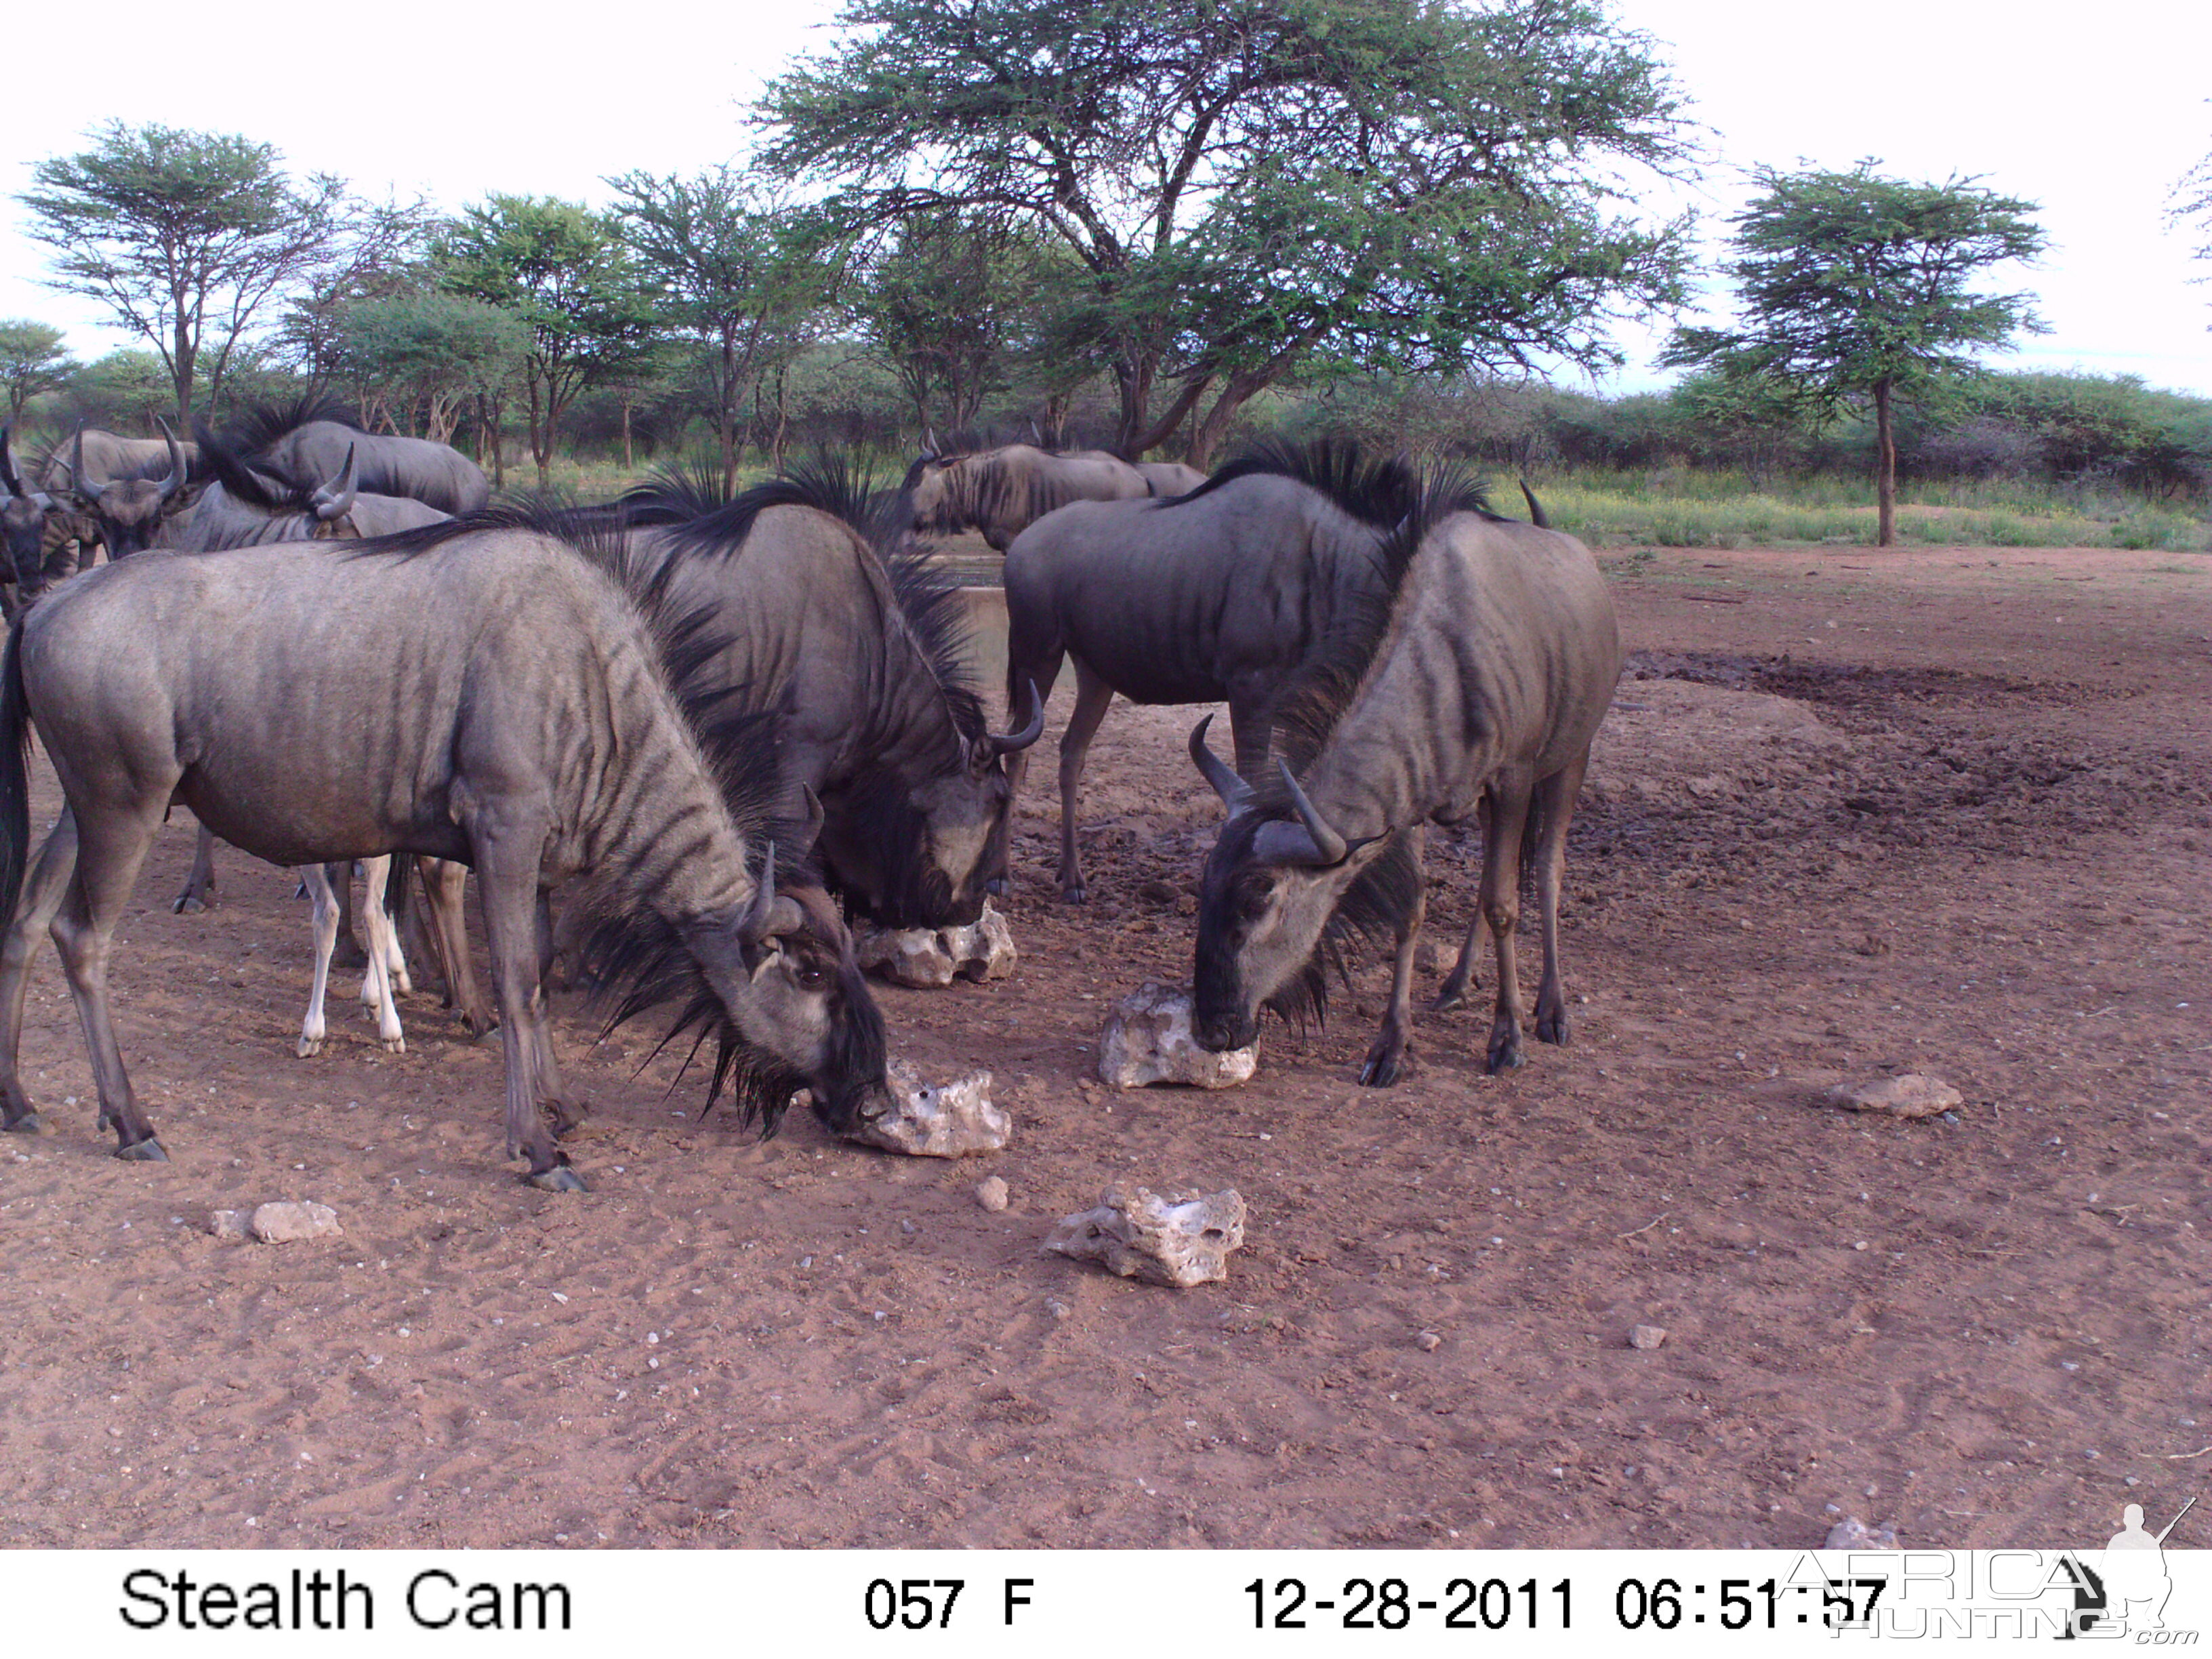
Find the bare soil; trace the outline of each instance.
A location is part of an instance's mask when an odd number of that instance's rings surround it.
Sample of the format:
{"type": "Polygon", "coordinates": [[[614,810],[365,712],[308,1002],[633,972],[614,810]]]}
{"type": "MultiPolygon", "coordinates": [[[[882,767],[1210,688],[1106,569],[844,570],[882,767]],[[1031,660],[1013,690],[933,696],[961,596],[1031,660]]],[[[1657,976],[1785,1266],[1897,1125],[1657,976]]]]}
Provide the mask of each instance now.
{"type": "MultiPolygon", "coordinates": [[[[881,994],[896,1048],[942,1077],[987,1065],[1018,1128],[1004,1154],[945,1164],[855,1149],[797,1117],[765,1145],[698,1103],[643,1036],[565,1024],[562,1058],[596,1104],[582,1198],[531,1192],[500,1159],[500,1058],[422,995],[408,1004],[409,1052],[387,1057],[349,1002],[319,1059],[293,1058],[310,951],[289,877],[226,852],[220,909],[169,915],[191,849],[184,815],[161,839],[113,966],[123,1045],[173,1162],[123,1164],[93,1133],[88,1067],[51,952],[33,983],[24,1073],[60,1133],[0,1141],[0,1542],[16,1545],[1808,1546],[1843,1512],[1896,1523],[1907,1544],[2093,1543],[2128,1500],[2168,1516],[2212,1464],[2206,1146],[2212,998],[2212,557],[2166,553],[1826,550],[1608,555],[1638,678],[1623,685],[1573,836],[1565,933],[1575,1041],[1493,1079],[1479,1064],[1487,1006],[1424,1023],[1411,1081],[1380,1092],[1354,1084],[1383,985],[1371,965],[1310,1042],[1271,1029],[1255,1080],[1233,1093],[1111,1095],[1086,1080],[1109,1006],[1146,978],[1188,978],[1193,884],[1217,811],[1181,748],[1196,710],[1115,708],[1093,754],[1085,832],[1094,902],[1058,902],[1049,788],[1025,802],[1011,917],[1024,957],[1008,982],[881,994]],[[1254,1220],[1227,1284],[1177,1293],[1038,1255],[1043,1233],[1115,1178],[1243,1193],[1254,1220]],[[1817,1103],[1827,1085],[1916,1069],[1965,1092],[1955,1121],[1870,1119],[1817,1103]],[[270,1248],[212,1238],[209,1212],[282,1197],[334,1205],[343,1240],[270,1248]],[[1013,1203],[990,1214],[972,1194],[994,1172],[1013,1203]]],[[[1470,848],[1431,831],[1432,927],[1446,968],[1472,893],[1470,848]]]]}

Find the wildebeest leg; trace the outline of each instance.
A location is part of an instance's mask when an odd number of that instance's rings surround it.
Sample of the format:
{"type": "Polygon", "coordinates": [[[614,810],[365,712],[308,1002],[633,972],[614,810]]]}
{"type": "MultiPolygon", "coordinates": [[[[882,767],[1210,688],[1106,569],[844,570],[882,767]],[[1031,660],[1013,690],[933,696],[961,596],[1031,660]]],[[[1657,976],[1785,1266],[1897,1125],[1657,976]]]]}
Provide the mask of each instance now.
{"type": "Polygon", "coordinates": [[[1542,972],[1535,1009],[1535,1034],[1540,1042],[1563,1045],[1570,1039],[1558,946],[1558,913],[1568,827],[1588,761],[1587,750],[1562,771],[1538,784],[1535,804],[1540,817],[1540,837],[1534,855],[1542,947],[1542,972]]]}
{"type": "MultiPolygon", "coordinates": [[[[1056,642],[1048,651],[1025,649],[1027,642],[1011,631],[1009,641],[1007,708],[1012,719],[1020,718],[1012,712],[1023,706],[1024,687],[1034,683],[1041,705],[1050,697],[1063,663],[1065,653],[1056,642]]],[[[1018,807],[1031,752],[1027,747],[1006,756],[1005,764],[1011,794],[1018,807]]],[[[1011,874],[1006,880],[1006,891],[1013,890],[1011,874]]]]}
{"type": "Polygon", "coordinates": [[[29,970],[40,941],[50,928],[74,878],[78,836],[73,816],[65,809],[40,850],[19,901],[15,923],[0,945],[0,1118],[7,1130],[33,1134],[49,1132],[21,1087],[17,1067],[29,970]]]}
{"type": "Polygon", "coordinates": [[[106,973],[113,933],[125,908],[170,793],[166,787],[141,798],[154,802],[152,811],[135,811],[136,802],[118,807],[103,817],[78,822],[79,847],[75,876],[63,900],[52,929],[79,1013],[99,1095],[101,1122],[115,1124],[119,1139],[116,1157],[137,1161],[166,1161],[167,1156],[135,1097],[115,1039],[109,1005],[106,973]]]}
{"type": "Polygon", "coordinates": [[[327,1034],[325,1006],[329,969],[338,926],[338,907],[330,883],[326,865],[311,865],[301,872],[313,903],[312,924],[315,947],[315,961],[310,1000],[295,1051],[301,1058],[317,1055],[327,1034]]]}
{"type": "Polygon", "coordinates": [[[215,836],[204,823],[198,830],[194,860],[185,885],[171,904],[173,914],[200,913],[216,905],[216,880],[212,860],[215,836]]]}
{"type": "Polygon", "coordinates": [[[339,903],[339,920],[337,939],[333,958],[334,965],[343,969],[366,970],[368,958],[356,938],[351,862],[337,862],[329,866],[331,883],[339,903]]]}
{"type": "Polygon", "coordinates": [[[1089,747],[1115,696],[1112,688],[1079,658],[1075,659],[1078,689],[1076,700],[1060,741],[1060,778],[1062,814],[1062,839],[1060,875],[1062,898],[1070,902],[1084,902],[1087,896],[1080,870],[1078,842],[1079,785],[1089,747]]]}
{"type": "Polygon", "coordinates": [[[1421,890],[1422,870],[1417,845],[1414,860],[1415,897],[1396,939],[1391,993],[1383,1023],[1358,1076],[1363,1085],[1389,1087],[1404,1076],[1408,1055],[1407,1045],[1413,1022],[1412,1006],[1415,946],[1425,915],[1425,893],[1421,890]]]}
{"type": "MultiPolygon", "coordinates": [[[[1486,925],[1480,897],[1455,966],[1431,1006],[1431,1012],[1453,1012],[1465,1006],[1467,992],[1474,982],[1474,966],[1486,925]]],[[[1478,822],[1486,853],[1489,839],[1490,802],[1486,793],[1478,805],[1478,822]]]]}
{"type": "Polygon", "coordinates": [[[404,963],[394,966],[398,956],[396,935],[384,902],[391,866],[389,854],[362,860],[365,890],[365,917],[369,937],[367,965],[360,995],[362,1001],[377,1012],[380,1041],[387,1053],[404,1053],[404,1038],[396,1005],[399,988],[404,982],[404,963]]]}
{"type": "Polygon", "coordinates": [[[477,809],[469,825],[488,937],[495,993],[500,1006],[507,1080],[506,1124],[508,1156],[527,1156],[527,1183],[553,1191],[584,1191],[584,1182],[568,1167],[538,1109],[548,1090],[543,1070],[551,1048],[543,1030],[548,1012],[539,973],[537,914],[539,865],[546,832],[542,821],[517,821],[517,815],[494,806],[477,809]]]}
{"type": "Polygon", "coordinates": [[[1494,1018],[1486,1054],[1487,1069],[1493,1073],[1522,1064],[1521,1032],[1523,1010],[1515,954],[1522,836],[1530,805],[1530,787],[1527,778],[1502,775],[1491,784],[1482,877],[1482,909],[1494,939],[1498,981],[1494,1018]]]}
{"type": "Polygon", "coordinates": [[[432,915],[433,934],[447,988],[447,1006],[453,1008],[471,1035],[482,1037],[497,1027],[498,1022],[475,975],[465,929],[464,900],[467,866],[457,861],[423,858],[417,860],[417,872],[432,915]]]}

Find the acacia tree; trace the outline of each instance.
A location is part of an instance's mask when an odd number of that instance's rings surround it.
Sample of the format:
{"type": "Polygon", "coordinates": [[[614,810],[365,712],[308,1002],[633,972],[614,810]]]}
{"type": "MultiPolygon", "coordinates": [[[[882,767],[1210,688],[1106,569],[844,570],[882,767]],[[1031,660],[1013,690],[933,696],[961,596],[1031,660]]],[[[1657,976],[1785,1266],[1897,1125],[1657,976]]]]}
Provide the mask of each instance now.
{"type": "Polygon", "coordinates": [[[81,366],[67,349],[62,331],[31,319],[0,319],[0,386],[6,390],[9,424],[19,422],[28,399],[65,384],[81,366]]]}
{"type": "Polygon", "coordinates": [[[189,420],[204,354],[210,398],[257,313],[276,295],[325,264],[349,220],[346,188],[337,178],[315,173],[300,188],[285,178],[276,148],[236,137],[111,121],[95,131],[92,149],[36,163],[33,189],[18,198],[31,212],[30,237],[53,251],[50,288],[101,302],[160,354],[172,381],[179,423],[189,420]]]}
{"type": "Polygon", "coordinates": [[[641,282],[612,220],[557,198],[496,195],[470,209],[437,238],[435,258],[448,290],[499,307],[514,315],[531,332],[523,369],[531,447],[541,488],[546,488],[562,417],[577,394],[624,370],[633,357],[649,348],[656,320],[652,295],[641,282]]]}
{"type": "Polygon", "coordinates": [[[787,363],[814,334],[814,321],[834,292],[842,256],[814,221],[764,184],[724,165],[687,178],[636,172],[605,180],[619,197],[613,210],[626,243],[661,288],[661,316],[702,341],[709,353],[712,396],[725,492],[734,489],[741,410],[750,388],[757,403],[762,375],[787,363]]]}
{"type": "Polygon", "coordinates": [[[1988,267],[2034,258],[2045,246],[2045,233],[2028,218],[2038,204],[1980,189],[1973,178],[1919,185],[1880,177],[1869,159],[1848,172],[1754,170],[1761,191],[1732,220],[1736,259],[1723,267],[1739,287],[1740,327],[1731,330],[1692,327],[1678,330],[1660,358],[1662,365],[1716,368],[1726,377],[1768,380],[1796,393],[1823,420],[1848,407],[1870,405],[1875,420],[1879,546],[1894,544],[1896,454],[1893,405],[1898,398],[1924,398],[1948,380],[1977,372],[1977,353],[2009,348],[2016,333],[2043,331],[2025,294],[1978,294],[1971,286],[1988,267]]]}
{"type": "Polygon", "coordinates": [[[1497,0],[1479,9],[1449,0],[1091,0],[1081,6],[1043,6],[1029,0],[846,0],[839,42],[769,84],[762,106],[766,166],[832,188],[830,207],[846,224],[866,228],[955,210],[1027,221],[1073,252],[1086,280],[1056,333],[1112,375],[1121,402],[1115,447],[1132,459],[1164,441],[1195,410],[1192,459],[1202,465],[1246,400],[1297,367],[1523,367],[1551,356],[1591,367],[1618,362],[1603,332],[1612,316],[1677,299],[1686,222],[1645,228],[1620,216],[1631,168],[1674,166],[1687,157],[1676,93],[1647,37],[1614,25],[1597,0],[1497,0]]]}
{"type": "Polygon", "coordinates": [[[949,212],[914,216],[898,223],[856,279],[848,305],[860,331],[898,380],[926,433],[938,424],[933,411],[941,410],[945,433],[972,428],[985,396],[1004,386],[1040,302],[1048,257],[1031,229],[981,214],[949,212]]]}
{"type": "Polygon", "coordinates": [[[395,430],[412,430],[419,416],[423,436],[449,443],[465,409],[495,397],[517,376],[531,344],[526,326],[514,316],[482,301],[420,287],[386,297],[351,301],[334,307],[323,320],[329,372],[351,386],[365,417],[380,408],[395,430]]]}
{"type": "MultiPolygon", "coordinates": [[[[2195,234],[2204,239],[2191,251],[2193,258],[2212,263],[2212,154],[2208,154],[2178,180],[2169,198],[2168,221],[2177,226],[2194,222],[2195,234]]],[[[2212,282],[2212,276],[2196,280],[2212,282]]]]}

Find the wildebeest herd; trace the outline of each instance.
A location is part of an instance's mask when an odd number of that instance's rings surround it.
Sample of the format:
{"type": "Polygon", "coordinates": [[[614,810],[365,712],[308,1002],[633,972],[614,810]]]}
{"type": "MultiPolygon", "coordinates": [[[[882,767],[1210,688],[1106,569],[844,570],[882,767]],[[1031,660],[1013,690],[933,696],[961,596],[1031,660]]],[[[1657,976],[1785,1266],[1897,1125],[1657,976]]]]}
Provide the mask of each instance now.
{"type": "Polygon", "coordinates": [[[672,1008],[672,1038],[712,1048],[712,1086],[770,1129],[802,1090],[830,1129],[848,1133],[889,1105],[884,1024],[855,960],[848,922],[899,928],[969,924],[1010,882],[1008,823],[1054,680],[1072,659],[1078,693],[1060,749],[1062,895],[1081,900],[1078,793],[1085,753],[1115,691],[1139,702],[1230,704],[1234,766],[1191,732],[1190,756],[1227,811],[1199,887],[1192,1029],[1210,1049],[1251,1043],[1263,1008],[1296,1022],[1326,1012],[1326,967],[1364,947],[1391,953],[1392,995],[1360,1080],[1385,1086],[1405,1071],[1426,822],[1482,823],[1481,909],[1442,1000],[1456,1000],[1486,925],[1498,979],[1488,1066],[1520,1064],[1523,1012],[1513,951],[1523,860],[1532,865],[1544,947],[1534,1034],[1565,1041],[1557,909],[1567,823],[1621,663],[1612,606],[1589,551],[1570,536],[1501,517],[1470,479],[1334,443],[1257,448],[1214,475],[1024,447],[919,460],[899,490],[878,494],[830,459],[726,500],[672,474],[601,507],[491,506],[482,471],[447,447],[361,432],[331,409],[306,404],[150,445],[82,433],[23,480],[0,431],[12,623],[0,683],[0,1114],[16,1132],[44,1127],[16,1068],[29,969],[42,932],[57,944],[119,1158],[165,1157],[123,1066],[108,1005],[110,941],[172,805],[190,807],[204,839],[180,909],[212,899],[211,837],[308,874],[318,958],[301,1054],[321,1043],[323,990],[355,860],[369,877],[366,999],[396,1048],[404,962],[380,894],[416,867],[451,1003],[505,1043],[507,1149],[541,1188],[582,1188],[557,1141],[581,1116],[555,1064],[545,985],[557,954],[612,1022],[672,1008]],[[917,537],[975,526],[1006,552],[1008,731],[986,718],[959,596],[917,537]],[[34,732],[60,781],[66,810],[42,848],[31,847],[27,756],[34,732]],[[468,870],[478,885],[494,1006],[475,985],[459,906],[468,870]]]}

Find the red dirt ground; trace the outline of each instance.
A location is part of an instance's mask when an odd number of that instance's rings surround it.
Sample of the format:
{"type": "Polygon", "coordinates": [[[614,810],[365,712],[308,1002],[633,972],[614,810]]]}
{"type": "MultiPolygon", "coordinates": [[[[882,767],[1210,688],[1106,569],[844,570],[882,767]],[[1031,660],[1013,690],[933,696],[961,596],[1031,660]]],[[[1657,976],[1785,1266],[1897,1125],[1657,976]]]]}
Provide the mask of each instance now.
{"type": "MultiPolygon", "coordinates": [[[[881,995],[896,1047],[939,1076],[988,1065],[1018,1127],[1006,1152],[951,1165],[835,1144],[808,1120],[763,1146],[635,1063],[649,1042],[566,1024],[562,1059],[596,1103],[585,1198],[530,1192],[500,1160],[498,1042],[470,1043],[429,997],[409,1004],[410,1052],[386,1057],[349,1002],[319,1059],[291,1057],[308,970],[308,929],[289,877],[226,852],[222,908],[198,918],[167,913],[191,849],[183,816],[161,841],[114,966],[124,1049],[174,1162],[120,1164],[93,1133],[88,1065],[50,952],[33,983],[24,1073],[60,1134],[0,1141],[0,1542],[16,1545],[1812,1546],[1839,1511],[1895,1522],[1907,1544],[2094,1542],[2127,1500],[2169,1515],[2212,1464],[2206,1141],[2212,998],[2212,557],[2166,553],[1829,550],[1607,556],[1639,679],[1623,685],[1572,841],[1565,941],[1576,1040],[1495,1079],[1479,1070],[1482,1012],[1425,1021],[1413,1079],[1388,1092],[1355,1086],[1382,981],[1370,968],[1324,1037],[1266,1036],[1259,1077],[1233,1093],[1111,1095],[1087,1082],[1105,1009],[1142,979],[1188,977],[1192,883],[1217,813],[1181,749],[1195,710],[1115,710],[1093,754],[1086,838],[1095,902],[1072,910],[1052,896],[1053,805],[1027,800],[1011,916],[1024,959],[1011,981],[881,995]],[[1254,1218],[1228,1284],[1182,1293],[1125,1282],[1036,1251],[1045,1231],[1116,1177],[1243,1192],[1254,1218]],[[1906,1069],[1936,1073],[1965,1091],[1957,1122],[1870,1120],[1814,1103],[1826,1085],[1906,1069]],[[285,1196],[333,1204],[344,1240],[275,1248],[214,1240],[208,1212],[285,1196]],[[1011,1183],[1012,1207],[988,1214],[971,1194],[988,1173],[1011,1183]],[[1626,1345],[1638,1322],[1670,1331],[1656,1352],[1626,1345]]],[[[1445,966],[1469,912],[1468,849],[1432,831],[1431,924],[1445,966]]]]}

